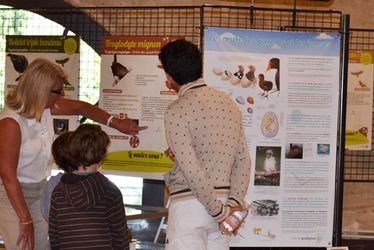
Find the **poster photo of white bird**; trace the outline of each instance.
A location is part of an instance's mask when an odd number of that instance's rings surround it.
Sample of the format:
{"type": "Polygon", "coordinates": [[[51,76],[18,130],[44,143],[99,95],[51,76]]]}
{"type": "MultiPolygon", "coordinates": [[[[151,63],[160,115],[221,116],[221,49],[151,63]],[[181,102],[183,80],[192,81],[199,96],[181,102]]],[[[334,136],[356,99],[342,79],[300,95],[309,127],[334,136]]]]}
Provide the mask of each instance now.
{"type": "Polygon", "coordinates": [[[265,186],[280,186],[281,155],[281,147],[271,146],[256,146],[256,155],[255,176],[254,185],[265,186]]]}

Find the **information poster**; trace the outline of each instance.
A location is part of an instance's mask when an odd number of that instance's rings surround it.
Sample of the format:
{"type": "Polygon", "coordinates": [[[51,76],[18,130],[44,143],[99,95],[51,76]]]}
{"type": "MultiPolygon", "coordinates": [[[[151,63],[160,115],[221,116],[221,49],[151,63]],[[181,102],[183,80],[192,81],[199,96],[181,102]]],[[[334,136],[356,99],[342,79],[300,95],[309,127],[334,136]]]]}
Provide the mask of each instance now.
{"type": "MultiPolygon", "coordinates": [[[[79,61],[79,36],[74,36],[6,36],[5,90],[4,91],[5,95],[10,91],[16,87],[24,70],[35,58],[44,58],[60,66],[67,75],[67,79],[63,86],[66,98],[74,99],[78,98],[79,61]]],[[[53,118],[54,130],[56,135],[66,131],[73,130],[78,126],[78,116],[54,116],[53,118]]]]}
{"type": "Polygon", "coordinates": [[[350,51],[349,55],[348,78],[347,106],[346,119],[346,148],[352,150],[371,150],[372,126],[373,88],[373,61],[374,55],[373,51],[350,51]]]}
{"type": "Polygon", "coordinates": [[[160,63],[158,57],[159,49],[171,39],[167,37],[149,37],[109,36],[103,38],[100,98],[100,107],[119,118],[129,117],[137,122],[139,126],[148,126],[148,128],[137,135],[131,136],[123,134],[114,129],[105,128],[111,138],[111,144],[108,156],[103,166],[104,170],[125,171],[127,175],[140,176],[146,178],[163,179],[163,174],[171,169],[172,162],[164,153],[167,147],[164,129],[164,114],[168,105],[177,98],[177,93],[167,88],[165,83],[166,79],[163,69],[159,68],[160,63]]]}
{"type": "Polygon", "coordinates": [[[269,247],[282,246],[325,247],[332,246],[337,135],[337,124],[339,88],[340,34],[264,31],[207,27],[204,34],[204,77],[207,84],[225,92],[235,101],[242,111],[244,124],[252,163],[251,176],[246,200],[250,207],[250,212],[245,224],[231,242],[231,246],[269,247]]]}

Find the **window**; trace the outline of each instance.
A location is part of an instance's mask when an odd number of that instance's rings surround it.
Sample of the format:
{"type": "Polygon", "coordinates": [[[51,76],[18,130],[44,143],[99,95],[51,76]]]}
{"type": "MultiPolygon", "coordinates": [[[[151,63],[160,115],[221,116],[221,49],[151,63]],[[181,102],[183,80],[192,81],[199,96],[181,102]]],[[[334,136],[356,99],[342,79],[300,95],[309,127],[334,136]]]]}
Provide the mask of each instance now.
{"type": "MultiPolygon", "coordinates": [[[[6,6],[0,6],[0,51],[5,52],[6,40],[6,35],[63,35],[64,31],[64,27],[46,18],[32,12],[24,10],[13,9],[6,6]]],[[[80,39],[80,62],[79,85],[79,99],[95,105],[99,98],[100,80],[100,70],[101,58],[89,45],[80,39]]],[[[140,205],[142,201],[142,193],[143,183],[142,178],[130,177],[115,175],[107,175],[107,177],[119,187],[123,194],[125,203],[140,205]]],[[[6,54],[0,52],[0,111],[3,107],[4,101],[5,67],[5,58],[6,54]]],[[[69,31],[67,35],[76,35],[69,31]]],[[[51,174],[55,174],[57,170],[54,170],[51,174]]]]}

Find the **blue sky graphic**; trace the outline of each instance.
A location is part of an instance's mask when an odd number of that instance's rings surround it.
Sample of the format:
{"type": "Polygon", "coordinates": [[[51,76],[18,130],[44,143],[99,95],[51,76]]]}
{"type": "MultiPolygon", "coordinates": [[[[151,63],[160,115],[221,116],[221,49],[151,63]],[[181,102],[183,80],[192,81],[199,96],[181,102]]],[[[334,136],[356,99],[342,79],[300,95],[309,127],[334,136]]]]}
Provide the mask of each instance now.
{"type": "Polygon", "coordinates": [[[340,33],[334,33],[300,32],[272,31],[265,31],[242,29],[207,27],[204,33],[204,51],[226,51],[247,53],[272,54],[299,55],[328,56],[340,56],[340,33]]]}

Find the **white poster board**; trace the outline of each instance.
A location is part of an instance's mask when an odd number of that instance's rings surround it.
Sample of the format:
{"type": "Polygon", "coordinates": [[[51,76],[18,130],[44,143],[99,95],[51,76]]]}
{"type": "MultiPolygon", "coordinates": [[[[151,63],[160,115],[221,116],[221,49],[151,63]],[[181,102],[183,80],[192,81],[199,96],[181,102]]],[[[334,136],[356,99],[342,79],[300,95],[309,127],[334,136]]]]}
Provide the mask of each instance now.
{"type": "Polygon", "coordinates": [[[267,246],[281,246],[327,247],[332,245],[334,205],[339,83],[340,34],[279,32],[207,27],[204,34],[204,77],[208,85],[228,93],[241,109],[252,162],[251,177],[246,200],[251,206],[249,215],[245,224],[239,232],[241,236],[233,237],[230,246],[267,246]]]}
{"type": "Polygon", "coordinates": [[[148,126],[148,128],[137,135],[131,136],[123,134],[114,129],[102,126],[111,137],[111,144],[107,158],[103,165],[103,169],[107,171],[120,171],[117,173],[151,179],[163,179],[163,174],[171,169],[172,162],[164,153],[167,147],[164,129],[164,113],[168,105],[177,98],[177,93],[167,88],[165,84],[166,78],[163,70],[158,67],[159,63],[158,54],[161,47],[169,41],[170,37],[114,36],[103,37],[103,43],[101,67],[100,103],[100,107],[108,112],[121,118],[129,117],[137,121],[139,126],[148,126]]]}
{"type": "Polygon", "coordinates": [[[373,82],[374,66],[373,61],[374,55],[374,51],[355,51],[351,50],[349,54],[347,98],[346,125],[346,136],[345,141],[346,149],[353,150],[371,150],[372,134],[372,122],[373,92],[373,82]]]}
{"type": "MultiPolygon", "coordinates": [[[[4,95],[6,96],[8,92],[15,88],[25,68],[36,58],[44,58],[62,67],[67,76],[67,80],[64,85],[65,98],[78,99],[79,59],[79,36],[6,36],[6,43],[5,86],[4,95]]],[[[76,129],[78,125],[78,116],[53,116],[53,121],[55,134],[59,134],[63,132],[76,129]]]]}

